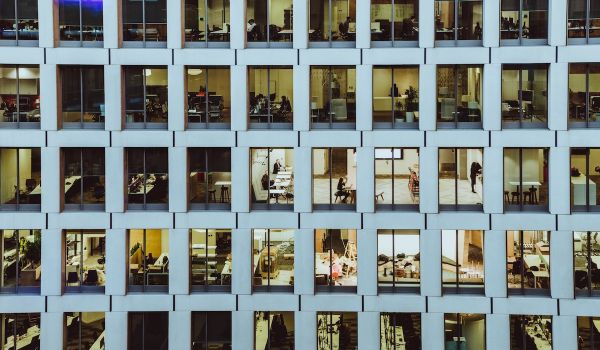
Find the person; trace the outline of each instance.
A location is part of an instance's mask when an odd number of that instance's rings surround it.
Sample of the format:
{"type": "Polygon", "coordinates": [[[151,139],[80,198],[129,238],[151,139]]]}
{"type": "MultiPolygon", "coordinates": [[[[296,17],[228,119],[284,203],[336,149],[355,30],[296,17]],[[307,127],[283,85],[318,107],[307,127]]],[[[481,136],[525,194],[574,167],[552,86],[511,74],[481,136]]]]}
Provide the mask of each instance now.
{"type": "Polygon", "coordinates": [[[482,167],[479,163],[475,161],[476,162],[472,162],[470,170],[470,175],[471,183],[472,193],[477,193],[474,187],[476,183],[477,176],[481,173],[482,167]]]}
{"type": "Polygon", "coordinates": [[[394,83],[390,90],[390,96],[393,97],[397,97],[398,95],[398,88],[396,84],[394,83]]]}
{"type": "Polygon", "coordinates": [[[279,112],[281,119],[285,119],[286,115],[291,111],[291,103],[289,99],[285,96],[282,96],[280,105],[279,112]]]}
{"type": "Polygon", "coordinates": [[[339,30],[340,36],[345,39],[349,31],[350,21],[350,17],[347,17],[345,21],[339,24],[338,28],[339,30]]]}
{"type": "Polygon", "coordinates": [[[267,173],[266,170],[261,179],[262,189],[264,190],[268,190],[269,186],[269,178],[268,171],[267,173]]]}
{"type": "Polygon", "coordinates": [[[256,24],[254,19],[250,19],[247,24],[247,36],[249,41],[257,39],[257,24],[256,24]]]}
{"type": "Polygon", "coordinates": [[[479,22],[477,22],[475,27],[474,30],[474,36],[476,40],[481,40],[482,38],[482,29],[479,22]]]}
{"type": "Polygon", "coordinates": [[[338,182],[337,187],[337,191],[335,194],[336,196],[341,197],[343,196],[342,202],[345,203],[350,193],[346,190],[345,191],[345,187],[346,183],[344,178],[342,177],[341,177],[338,182]]]}
{"type": "Polygon", "coordinates": [[[275,175],[278,174],[279,171],[281,167],[280,160],[278,159],[276,159],[275,163],[273,165],[273,169],[272,173],[275,175]]]}
{"type": "Polygon", "coordinates": [[[149,253],[146,260],[148,265],[156,263],[154,262],[157,260],[153,257],[152,253],[149,253]]]}

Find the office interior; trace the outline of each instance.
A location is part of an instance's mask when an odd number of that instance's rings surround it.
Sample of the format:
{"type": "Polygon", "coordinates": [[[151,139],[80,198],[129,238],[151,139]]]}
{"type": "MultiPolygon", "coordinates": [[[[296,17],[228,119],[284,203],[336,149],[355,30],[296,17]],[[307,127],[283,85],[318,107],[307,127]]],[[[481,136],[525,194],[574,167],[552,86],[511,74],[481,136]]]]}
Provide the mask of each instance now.
{"type": "Polygon", "coordinates": [[[65,233],[65,269],[64,274],[65,287],[92,286],[104,286],[106,282],[105,268],[106,258],[106,235],[104,230],[95,231],[91,230],[67,230],[65,233]]]}
{"type": "Polygon", "coordinates": [[[189,174],[189,199],[191,207],[195,209],[200,209],[205,207],[224,208],[228,207],[231,202],[231,148],[191,148],[188,150],[189,174]]]}
{"type": "Polygon", "coordinates": [[[255,333],[254,340],[254,349],[258,350],[269,349],[267,350],[282,349],[294,349],[294,336],[295,332],[294,313],[287,311],[255,311],[254,316],[255,333]]]}
{"type": "Polygon", "coordinates": [[[151,285],[168,286],[169,260],[169,229],[128,229],[129,253],[128,265],[129,273],[129,289],[137,289],[133,286],[147,286],[151,285]]]}
{"type": "Polygon", "coordinates": [[[504,198],[505,206],[508,210],[523,209],[530,209],[535,210],[545,208],[548,202],[548,149],[542,148],[504,148],[504,198]]]}
{"type": "Polygon", "coordinates": [[[249,43],[256,42],[287,42],[287,46],[291,47],[293,36],[293,0],[248,0],[246,10],[246,20],[248,21],[247,34],[247,39],[249,43]],[[254,23],[250,24],[251,19],[254,23]]]}
{"type": "Polygon", "coordinates": [[[337,124],[343,127],[354,128],[356,120],[356,70],[354,66],[311,66],[310,88],[311,100],[310,104],[311,112],[311,120],[312,126],[316,128],[323,127],[332,127],[332,124],[337,124]]]}
{"type": "Polygon", "coordinates": [[[293,120],[293,71],[291,66],[259,66],[248,68],[249,115],[249,121],[252,127],[260,127],[260,125],[277,124],[288,124],[287,127],[291,128],[291,124],[293,120]]]}
{"type": "Polygon", "coordinates": [[[65,314],[65,328],[64,332],[65,336],[65,349],[68,350],[87,349],[92,350],[97,350],[104,349],[105,343],[105,312],[70,312],[65,314]]]}
{"type": "Polygon", "coordinates": [[[479,148],[440,148],[438,152],[439,172],[438,185],[439,199],[439,203],[442,208],[446,207],[451,208],[463,205],[467,208],[477,209],[482,207],[483,199],[483,174],[482,170],[483,164],[483,150],[479,148]]]}
{"type": "Polygon", "coordinates": [[[515,122],[521,123],[526,122],[535,123],[545,126],[547,122],[548,102],[547,96],[548,82],[548,65],[544,64],[539,64],[517,65],[508,64],[503,66],[502,71],[502,116],[503,124],[508,127],[515,122]]]}
{"type": "Polygon", "coordinates": [[[294,282],[294,230],[288,229],[253,229],[253,285],[255,288],[259,286],[293,286],[294,282]]]}
{"type": "Polygon", "coordinates": [[[26,207],[32,205],[39,206],[41,202],[41,156],[39,148],[2,148],[0,151],[0,176],[3,180],[0,184],[0,201],[1,205],[7,208],[16,208],[22,206],[26,207]]]}
{"type": "Polygon", "coordinates": [[[591,125],[595,126],[600,125],[600,64],[588,63],[574,63],[569,65],[569,122],[570,126],[582,126],[591,125]]]}
{"type": "Polygon", "coordinates": [[[377,231],[377,275],[379,288],[398,287],[418,287],[420,283],[420,243],[419,230],[395,230],[381,229],[377,231]]]}
{"type": "Polygon", "coordinates": [[[582,292],[589,292],[589,296],[600,290],[600,271],[598,268],[600,264],[600,236],[598,231],[573,231],[573,238],[574,264],[574,280],[575,290],[577,294],[584,294],[582,292]]]}
{"type": "Polygon", "coordinates": [[[38,0],[7,0],[2,2],[0,10],[0,40],[16,40],[25,42],[29,41],[35,44],[39,37],[38,4],[38,0]]]}
{"type": "Polygon", "coordinates": [[[419,179],[419,148],[375,148],[375,202],[377,206],[396,205],[404,205],[415,206],[419,204],[419,196],[420,192],[419,179]]]}
{"type": "Polygon", "coordinates": [[[484,265],[483,244],[484,239],[482,230],[442,230],[442,281],[444,289],[448,292],[457,291],[456,289],[463,291],[468,288],[473,292],[478,288],[477,292],[483,292],[484,282],[484,265]]]}
{"type": "Polygon", "coordinates": [[[376,42],[405,42],[410,41],[414,42],[418,41],[418,36],[419,32],[418,28],[419,6],[418,0],[371,0],[371,41],[376,42]]]}
{"type": "Polygon", "coordinates": [[[285,205],[294,203],[294,178],[293,174],[294,164],[293,149],[289,148],[253,148],[251,151],[251,196],[253,204],[285,205]]]}
{"type": "Polygon", "coordinates": [[[483,0],[435,0],[435,26],[436,30],[435,41],[454,40],[482,40],[483,28],[483,0]]]}
{"type": "Polygon", "coordinates": [[[85,46],[91,46],[89,42],[97,42],[95,46],[100,47],[103,40],[103,4],[102,0],[58,0],[58,18],[59,40],[70,42],[88,42],[85,46]]]}
{"type": "Polygon", "coordinates": [[[600,5],[597,1],[579,0],[568,0],[567,19],[567,35],[569,39],[568,43],[586,43],[585,40],[580,41],[570,39],[583,39],[587,38],[592,39],[600,37],[600,5]]]}
{"type": "Polygon", "coordinates": [[[356,0],[310,0],[309,8],[309,41],[313,42],[352,41],[356,41],[356,0]]]}
{"type": "Polygon", "coordinates": [[[230,33],[230,0],[185,0],[184,5],[184,14],[185,26],[184,30],[186,42],[228,42],[230,33]]]}
{"type": "Polygon", "coordinates": [[[191,332],[192,344],[192,350],[215,349],[231,349],[232,329],[232,312],[207,311],[191,311],[191,320],[192,328],[191,332]]]}
{"type": "Polygon", "coordinates": [[[460,314],[450,313],[444,315],[445,350],[472,350],[485,349],[485,314],[460,314]]]}
{"type": "Polygon", "coordinates": [[[0,349],[18,349],[19,344],[24,344],[28,347],[22,347],[22,349],[40,349],[40,328],[41,324],[40,317],[40,313],[2,313],[0,316],[1,327],[0,328],[0,349]]]}
{"type": "Polygon", "coordinates": [[[437,121],[439,127],[456,127],[460,126],[465,127],[480,127],[482,120],[482,103],[483,91],[482,82],[483,66],[478,66],[458,65],[446,66],[442,65],[437,67],[437,81],[436,85],[437,93],[437,121]]]}
{"type": "Polygon", "coordinates": [[[188,127],[199,127],[201,123],[210,126],[221,124],[223,127],[227,127],[231,122],[231,93],[230,68],[218,66],[206,67],[189,66],[186,70],[187,112],[188,127]]]}
{"type": "Polygon", "coordinates": [[[597,184],[600,180],[600,149],[590,148],[571,148],[570,153],[570,194],[571,208],[575,210],[582,208],[589,208],[591,211],[600,201],[600,189],[597,184]]]}
{"type": "Polygon", "coordinates": [[[536,315],[510,315],[510,343],[511,349],[519,350],[536,349],[544,350],[553,348],[552,343],[552,316],[536,315]]]}
{"type": "Polygon", "coordinates": [[[313,150],[313,181],[312,185],[313,189],[313,204],[320,205],[320,204],[327,205],[336,204],[334,205],[352,204],[356,204],[356,186],[357,182],[356,175],[356,150],[353,148],[318,148],[313,150]]]}
{"type": "Polygon", "coordinates": [[[136,127],[148,127],[154,124],[154,127],[166,127],[168,112],[168,72],[166,68],[152,67],[136,67],[129,66],[123,68],[124,72],[125,106],[125,118],[126,126],[131,128],[136,127]]]}
{"type": "Polygon", "coordinates": [[[542,289],[549,290],[550,286],[550,236],[548,231],[538,231],[507,231],[507,243],[506,247],[507,255],[507,261],[508,287],[509,291],[512,289],[542,289]]]}
{"type": "Polygon", "coordinates": [[[191,241],[190,264],[192,289],[196,289],[195,286],[231,286],[232,260],[231,254],[232,250],[231,230],[223,229],[190,229],[191,241]]]}
{"type": "Polygon", "coordinates": [[[24,126],[28,123],[40,123],[40,71],[38,66],[33,66],[21,65],[15,66],[3,65],[0,69],[0,127],[14,125],[14,123],[18,123],[24,126]]]}
{"type": "Polygon", "coordinates": [[[123,28],[123,41],[136,42],[143,42],[145,47],[165,47],[167,38],[167,0],[123,0],[121,5],[123,28]]]}
{"type": "Polygon", "coordinates": [[[581,349],[595,349],[600,347],[600,317],[595,317],[577,316],[577,328],[578,342],[581,349]]]}
{"type": "Polygon", "coordinates": [[[357,313],[353,312],[317,312],[317,350],[338,349],[358,349],[358,329],[357,331],[358,322],[357,313]]]}
{"type": "Polygon", "coordinates": [[[104,123],[105,117],[104,71],[103,66],[91,66],[87,67],[73,66],[64,66],[60,68],[59,80],[60,92],[58,99],[63,127],[68,127],[73,123],[78,127],[84,123],[104,123]]]}
{"type": "Polygon", "coordinates": [[[417,127],[419,118],[419,66],[375,66],[373,69],[373,100],[372,104],[373,110],[373,121],[375,125],[383,127],[391,125],[395,127],[405,123],[412,126],[417,127]]]}
{"type": "Polygon", "coordinates": [[[2,238],[0,241],[0,260],[2,269],[0,271],[0,292],[7,291],[13,291],[19,288],[39,287],[41,280],[41,230],[19,230],[5,229],[0,231],[2,238]]]}
{"type": "Polygon", "coordinates": [[[418,313],[380,313],[380,350],[417,349],[421,349],[421,315],[418,313]]]}
{"type": "Polygon", "coordinates": [[[104,148],[63,148],[63,170],[62,174],[64,185],[64,199],[65,209],[97,208],[102,210],[105,199],[105,166],[104,162],[105,156],[104,148]]]}
{"type": "Polygon", "coordinates": [[[357,234],[356,230],[341,229],[315,229],[315,283],[317,287],[322,286],[329,286],[342,287],[347,286],[356,287],[357,283],[357,234]]]}
{"type": "Polygon", "coordinates": [[[511,45],[511,41],[532,40],[536,43],[543,43],[548,37],[548,1],[531,1],[509,0],[501,0],[501,7],[500,36],[502,45],[511,45]]]}
{"type": "Polygon", "coordinates": [[[128,337],[127,335],[127,349],[144,349],[150,347],[154,350],[168,350],[168,342],[167,331],[169,328],[169,312],[163,311],[157,312],[127,312],[128,321],[127,328],[128,337]]]}
{"type": "Polygon", "coordinates": [[[165,208],[168,203],[168,153],[166,148],[127,148],[126,155],[128,186],[127,209],[165,208]]]}

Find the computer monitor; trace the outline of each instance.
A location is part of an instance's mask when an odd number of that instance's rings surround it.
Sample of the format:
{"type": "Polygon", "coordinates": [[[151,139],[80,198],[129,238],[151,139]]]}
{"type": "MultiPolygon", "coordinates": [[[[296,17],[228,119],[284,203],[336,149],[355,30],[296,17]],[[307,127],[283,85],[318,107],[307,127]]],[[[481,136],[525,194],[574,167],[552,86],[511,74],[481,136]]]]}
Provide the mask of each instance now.
{"type": "Polygon", "coordinates": [[[533,91],[529,90],[519,90],[520,99],[523,101],[533,102],[533,98],[534,94],[533,91]]]}
{"type": "Polygon", "coordinates": [[[594,111],[600,111],[600,96],[591,96],[590,99],[590,109],[594,111]]]}

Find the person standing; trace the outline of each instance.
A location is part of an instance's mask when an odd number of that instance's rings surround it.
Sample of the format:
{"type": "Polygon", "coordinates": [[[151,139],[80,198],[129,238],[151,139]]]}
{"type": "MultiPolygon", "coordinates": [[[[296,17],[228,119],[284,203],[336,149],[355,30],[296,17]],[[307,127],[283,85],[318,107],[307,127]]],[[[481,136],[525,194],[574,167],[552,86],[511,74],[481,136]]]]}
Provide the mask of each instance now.
{"type": "Polygon", "coordinates": [[[482,168],[482,167],[479,163],[475,161],[476,162],[472,162],[470,170],[470,175],[471,183],[472,193],[476,193],[475,188],[476,180],[478,175],[481,174],[482,168]]]}

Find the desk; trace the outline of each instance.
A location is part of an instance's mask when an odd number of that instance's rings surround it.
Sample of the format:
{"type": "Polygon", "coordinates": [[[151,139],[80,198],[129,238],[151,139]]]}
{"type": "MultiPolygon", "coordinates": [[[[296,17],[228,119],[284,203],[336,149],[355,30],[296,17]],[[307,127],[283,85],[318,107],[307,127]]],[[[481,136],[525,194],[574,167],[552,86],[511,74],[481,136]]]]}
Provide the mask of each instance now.
{"type": "Polygon", "coordinates": [[[98,338],[89,349],[90,350],[102,350],[106,347],[104,347],[104,343],[105,331],[103,331],[98,338]]]}
{"type": "Polygon", "coordinates": [[[583,174],[577,177],[571,176],[571,183],[573,187],[572,194],[573,192],[573,205],[585,205],[587,204],[592,205],[596,205],[596,183],[589,179],[589,187],[588,191],[589,199],[589,204],[586,200],[586,193],[587,177],[583,174]]]}
{"type": "Polygon", "coordinates": [[[14,336],[10,336],[6,339],[6,343],[4,346],[4,350],[17,350],[25,348],[29,346],[32,342],[35,337],[39,337],[40,333],[40,329],[36,324],[27,330],[27,333],[17,338],[16,347],[15,349],[14,345],[14,336]]]}
{"type": "Polygon", "coordinates": [[[532,273],[534,277],[534,288],[537,288],[537,279],[540,278],[549,278],[550,276],[548,271],[546,270],[544,271],[532,271],[532,273]]]}
{"type": "Polygon", "coordinates": [[[543,255],[540,257],[539,255],[529,254],[525,254],[523,258],[523,259],[525,263],[529,268],[534,266],[539,268],[542,263],[546,265],[547,266],[549,266],[548,261],[549,263],[549,255],[543,255]]]}
{"type": "Polygon", "coordinates": [[[552,345],[550,340],[546,339],[545,335],[541,331],[539,323],[538,324],[530,325],[526,326],[526,333],[531,337],[535,344],[537,350],[552,350],[552,345]]]}

